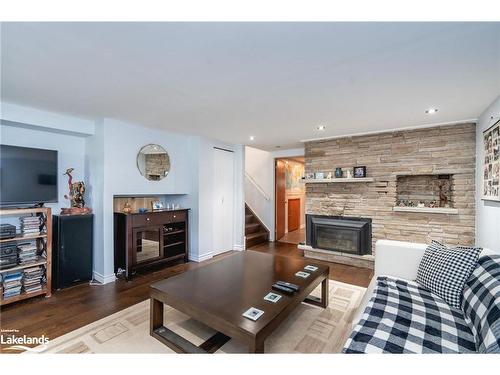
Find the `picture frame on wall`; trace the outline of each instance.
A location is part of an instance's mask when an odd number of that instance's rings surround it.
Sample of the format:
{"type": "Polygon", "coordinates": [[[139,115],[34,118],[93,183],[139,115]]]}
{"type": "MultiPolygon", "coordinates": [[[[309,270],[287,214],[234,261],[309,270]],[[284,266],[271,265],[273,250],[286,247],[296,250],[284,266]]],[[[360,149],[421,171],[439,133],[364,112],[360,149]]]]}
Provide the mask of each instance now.
{"type": "Polygon", "coordinates": [[[356,178],[365,178],[366,176],[366,167],[364,166],[357,166],[353,168],[353,177],[356,178]]]}
{"type": "Polygon", "coordinates": [[[483,132],[483,149],[484,153],[483,166],[483,182],[481,187],[482,189],[482,200],[499,201],[500,203],[500,120],[498,120],[492,126],[483,132]]]}

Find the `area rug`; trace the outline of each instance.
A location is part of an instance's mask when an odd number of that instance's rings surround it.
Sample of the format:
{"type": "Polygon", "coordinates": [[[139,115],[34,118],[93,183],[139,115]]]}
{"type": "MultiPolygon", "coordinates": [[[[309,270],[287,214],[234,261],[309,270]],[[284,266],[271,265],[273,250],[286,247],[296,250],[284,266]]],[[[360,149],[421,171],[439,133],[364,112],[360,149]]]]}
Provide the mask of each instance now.
{"type": "MultiPolygon", "coordinates": [[[[329,306],[325,309],[302,303],[294,311],[265,342],[265,353],[340,353],[352,327],[352,318],[366,290],[365,288],[330,280],[329,287],[329,306]]],[[[173,353],[173,351],[149,335],[149,299],[53,340],[39,353],[173,353]]],[[[164,325],[198,346],[216,333],[214,330],[165,305],[164,318],[164,325]]],[[[215,353],[246,353],[249,349],[242,343],[232,338],[215,353]]],[[[319,286],[312,295],[320,296],[319,286]]]]}

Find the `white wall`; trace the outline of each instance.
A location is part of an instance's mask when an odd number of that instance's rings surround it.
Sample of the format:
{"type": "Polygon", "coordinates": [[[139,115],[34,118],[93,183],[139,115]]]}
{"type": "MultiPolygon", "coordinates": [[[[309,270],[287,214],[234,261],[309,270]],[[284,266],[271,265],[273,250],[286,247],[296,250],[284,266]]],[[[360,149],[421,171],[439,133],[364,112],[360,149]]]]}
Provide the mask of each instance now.
{"type": "Polygon", "coordinates": [[[104,173],[104,134],[103,121],[98,121],[94,136],[86,138],[85,143],[86,153],[85,174],[86,178],[87,194],[89,202],[88,206],[92,208],[94,216],[93,263],[93,278],[101,282],[113,281],[115,279],[114,275],[108,275],[108,279],[105,281],[104,264],[104,248],[103,244],[104,232],[104,186],[105,182],[104,173]]]}
{"type": "Polygon", "coordinates": [[[164,197],[167,201],[179,203],[183,207],[190,208],[189,218],[190,222],[190,240],[189,259],[197,261],[208,259],[213,255],[213,222],[212,218],[214,189],[214,170],[213,147],[222,147],[235,151],[235,221],[231,224],[235,240],[234,249],[243,249],[244,229],[244,208],[242,188],[243,172],[243,147],[236,145],[229,145],[205,138],[188,136],[175,133],[141,127],[141,126],[111,119],[106,119],[96,128],[96,135],[87,139],[87,151],[89,155],[89,182],[91,186],[93,204],[98,209],[94,212],[102,217],[95,220],[102,223],[102,232],[96,231],[95,240],[95,264],[94,277],[101,282],[108,282],[114,280],[113,225],[113,198],[117,195],[158,195],[164,197]],[[164,147],[169,153],[171,168],[167,177],[159,181],[148,181],[138,171],[136,165],[136,156],[141,147],[150,143],[155,143],[164,147]],[[92,162],[90,155],[100,155],[92,162]]]}
{"type": "Polygon", "coordinates": [[[479,246],[500,250],[500,202],[481,200],[482,184],[483,180],[482,176],[484,159],[483,138],[483,131],[487,129],[500,119],[500,95],[481,115],[478,121],[476,129],[476,186],[476,245],[479,246]]]}
{"type": "Polygon", "coordinates": [[[190,194],[189,155],[187,151],[189,144],[189,137],[153,129],[147,129],[140,126],[111,119],[105,119],[97,125],[96,135],[87,139],[87,151],[89,163],[89,182],[93,206],[95,206],[95,219],[98,226],[94,236],[94,277],[99,281],[104,283],[114,280],[113,219],[113,198],[117,195],[141,195],[154,194],[158,195],[175,194],[190,194]],[[170,155],[171,169],[167,177],[159,181],[149,181],[142,176],[137,169],[136,160],[137,154],[141,147],[154,142],[164,147],[170,155]]]}

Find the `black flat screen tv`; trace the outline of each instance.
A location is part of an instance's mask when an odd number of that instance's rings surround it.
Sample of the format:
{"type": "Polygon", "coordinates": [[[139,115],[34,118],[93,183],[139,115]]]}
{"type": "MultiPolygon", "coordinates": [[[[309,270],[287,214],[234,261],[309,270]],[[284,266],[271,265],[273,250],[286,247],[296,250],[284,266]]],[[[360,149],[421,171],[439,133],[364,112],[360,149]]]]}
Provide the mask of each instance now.
{"type": "Polygon", "coordinates": [[[0,206],[32,205],[42,203],[50,203],[58,201],[58,151],[5,145],[0,145],[0,206]]]}

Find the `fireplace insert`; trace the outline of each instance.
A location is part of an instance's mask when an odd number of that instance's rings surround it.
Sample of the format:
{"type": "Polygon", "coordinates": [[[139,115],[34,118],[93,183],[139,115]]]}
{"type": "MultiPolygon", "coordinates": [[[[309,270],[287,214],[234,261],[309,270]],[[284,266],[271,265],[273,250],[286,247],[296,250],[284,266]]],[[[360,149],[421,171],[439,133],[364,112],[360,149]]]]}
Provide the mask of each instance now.
{"type": "Polygon", "coordinates": [[[318,215],[306,214],[306,244],[314,248],[358,255],[371,254],[372,238],[372,220],[369,218],[362,218],[339,216],[318,215]]]}

